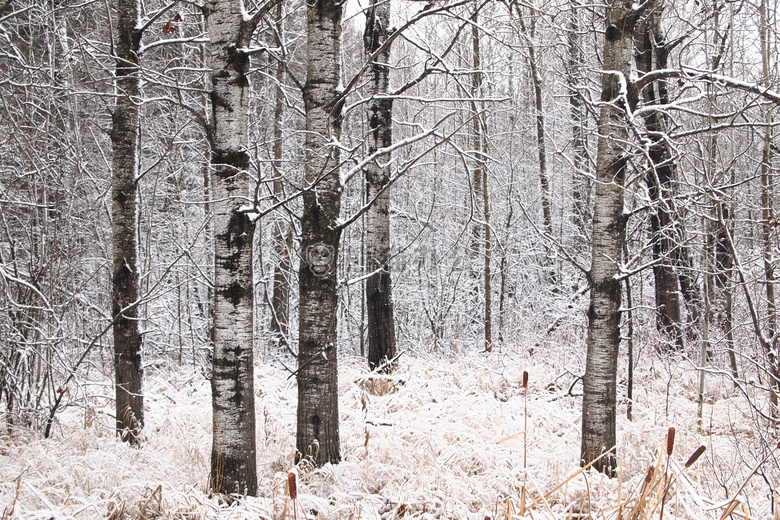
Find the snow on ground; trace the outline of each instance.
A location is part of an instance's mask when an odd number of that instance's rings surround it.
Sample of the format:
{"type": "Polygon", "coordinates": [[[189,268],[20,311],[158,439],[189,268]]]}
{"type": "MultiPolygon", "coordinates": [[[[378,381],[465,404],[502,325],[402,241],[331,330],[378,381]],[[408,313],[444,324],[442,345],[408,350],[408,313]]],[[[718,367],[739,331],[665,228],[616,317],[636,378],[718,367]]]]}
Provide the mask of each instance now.
{"type": "MultiPolygon", "coordinates": [[[[671,425],[677,432],[670,472],[675,474],[701,443],[707,447],[704,457],[673,482],[665,502],[664,518],[718,518],[761,455],[759,439],[777,443],[777,432],[758,431],[745,398],[714,379],[710,385],[702,434],[697,423],[697,371],[658,361],[640,373],[633,422],[625,421],[625,402],[620,407],[618,451],[622,462],[618,480],[587,471],[567,480],[579,470],[580,399],[568,393],[579,367],[566,367],[562,356],[507,352],[441,358],[403,357],[393,377],[370,377],[361,359],[342,359],[340,368],[342,463],[317,470],[301,466],[295,508],[284,491],[294,454],[296,386],[286,370],[259,363],[256,367],[257,436],[260,498],[249,497],[227,504],[209,495],[207,487],[211,441],[210,387],[201,370],[190,368],[163,369],[146,376],[146,442],[137,450],[115,440],[110,399],[94,397],[88,406],[66,408],[52,438],[46,439],[28,432],[0,437],[0,513],[3,519],[121,519],[158,518],[185,519],[299,518],[348,519],[436,518],[461,519],[540,518],[588,518],[617,518],[616,505],[638,495],[650,465],[665,466],[665,437],[671,425]],[[536,499],[562,485],[529,511],[521,511],[523,487],[536,499]],[[522,387],[523,370],[530,372],[527,400],[522,387]]],[[[780,518],[770,512],[770,485],[777,491],[777,459],[771,459],[742,491],[736,512],[760,520],[780,518]]],[[[658,495],[653,512],[651,504],[635,518],[659,518],[658,495]]],[[[110,381],[95,381],[104,385],[110,396],[110,381]]]]}

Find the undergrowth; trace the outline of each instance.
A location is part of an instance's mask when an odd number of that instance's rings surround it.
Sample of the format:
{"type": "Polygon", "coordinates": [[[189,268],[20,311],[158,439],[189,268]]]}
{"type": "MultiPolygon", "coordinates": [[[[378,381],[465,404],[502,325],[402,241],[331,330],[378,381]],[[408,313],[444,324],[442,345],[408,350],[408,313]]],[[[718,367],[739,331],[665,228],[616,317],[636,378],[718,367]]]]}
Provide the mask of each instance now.
{"type": "Polygon", "coordinates": [[[720,380],[710,378],[703,419],[697,417],[696,372],[676,371],[673,378],[664,379],[664,363],[639,373],[633,406],[633,421],[619,420],[618,477],[611,479],[578,464],[580,400],[576,390],[577,358],[507,353],[471,354],[447,360],[406,356],[393,376],[369,374],[360,359],[343,359],[340,378],[340,396],[343,463],[317,468],[304,464],[294,467],[296,387],[286,371],[262,363],[256,366],[259,497],[233,497],[232,501],[210,494],[207,485],[211,438],[209,383],[198,369],[180,367],[160,370],[146,379],[147,422],[140,450],[115,440],[112,417],[109,380],[80,381],[85,387],[102,388],[86,400],[71,400],[49,440],[25,431],[6,432],[0,443],[0,519],[100,519],[117,520],[168,519],[474,519],[482,520],[549,519],[661,520],[668,519],[737,519],[778,520],[778,434],[753,417],[742,393],[729,391],[720,380]]]}

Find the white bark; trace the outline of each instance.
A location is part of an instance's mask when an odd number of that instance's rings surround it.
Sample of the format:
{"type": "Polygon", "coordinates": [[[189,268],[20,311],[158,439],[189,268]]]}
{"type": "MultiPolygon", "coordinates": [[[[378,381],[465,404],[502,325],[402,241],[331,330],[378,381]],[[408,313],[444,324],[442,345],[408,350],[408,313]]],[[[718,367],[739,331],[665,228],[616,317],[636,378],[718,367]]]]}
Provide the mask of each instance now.
{"type": "Polygon", "coordinates": [[[217,492],[255,495],[257,490],[253,375],[253,318],[252,241],[255,225],[240,208],[245,205],[250,195],[247,173],[249,159],[246,147],[248,136],[248,56],[238,50],[248,45],[253,28],[244,21],[240,0],[211,0],[206,6],[212,80],[212,125],[211,129],[215,267],[212,394],[213,406],[213,438],[211,468],[211,488],[217,492]]]}
{"type": "MultiPolygon", "coordinates": [[[[629,152],[625,147],[629,137],[626,115],[630,101],[626,83],[632,69],[633,53],[633,31],[639,12],[631,8],[631,2],[612,0],[608,14],[604,53],[604,73],[602,81],[602,105],[598,126],[599,133],[592,246],[592,261],[589,277],[591,299],[588,313],[589,319],[586,370],[584,382],[581,455],[583,463],[589,463],[616,445],[616,389],[617,359],[620,342],[620,320],[621,288],[619,280],[619,264],[625,239],[625,217],[623,213],[623,196],[626,166],[629,152]]],[[[593,465],[598,469],[610,475],[615,475],[617,456],[614,452],[593,465]]]]}
{"type": "Polygon", "coordinates": [[[298,457],[310,457],[314,464],[336,463],[341,459],[340,448],[338,406],[337,315],[338,310],[336,273],[341,231],[338,222],[342,189],[338,170],[339,150],[335,143],[340,140],[342,100],[339,88],[341,69],[341,1],[323,0],[308,5],[307,22],[308,46],[307,79],[304,89],[306,116],[306,154],[305,179],[307,186],[315,185],[314,189],[304,194],[301,245],[302,258],[299,274],[299,329],[297,437],[298,457]]]}

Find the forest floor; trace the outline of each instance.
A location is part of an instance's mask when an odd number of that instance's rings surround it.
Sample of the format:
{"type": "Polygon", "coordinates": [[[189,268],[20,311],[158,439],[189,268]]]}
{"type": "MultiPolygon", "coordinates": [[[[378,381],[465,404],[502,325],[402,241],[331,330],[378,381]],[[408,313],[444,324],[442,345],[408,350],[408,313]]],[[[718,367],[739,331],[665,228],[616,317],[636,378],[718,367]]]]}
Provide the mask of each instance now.
{"type": "MultiPolygon", "coordinates": [[[[738,391],[716,376],[710,375],[701,429],[697,418],[698,372],[686,361],[643,360],[644,369],[638,372],[632,421],[625,420],[625,399],[619,406],[618,431],[619,479],[579,468],[581,384],[574,384],[583,359],[570,355],[504,351],[488,354],[462,353],[445,357],[401,356],[399,370],[391,377],[370,376],[360,358],[342,358],[340,370],[342,463],[317,470],[299,468],[297,500],[291,501],[284,487],[293,461],[295,440],[296,384],[287,371],[257,362],[256,388],[259,497],[246,497],[227,504],[208,494],[207,482],[211,444],[210,385],[202,370],[187,366],[147,371],[145,441],[140,449],[132,448],[114,438],[110,379],[94,377],[79,387],[93,397],[75,402],[61,413],[55,432],[49,440],[26,431],[0,437],[0,513],[3,519],[286,519],[362,519],[429,518],[496,520],[516,518],[653,518],[720,519],[726,509],[733,509],[734,518],[777,520],[778,464],[777,433],[760,426],[747,400],[758,398],[738,391]],[[701,444],[707,448],[699,460],[683,471],[683,465],[701,444]],[[666,456],[669,426],[677,430],[671,458],[666,456]],[[527,397],[522,387],[523,371],[530,372],[527,397]],[[769,459],[740,490],[763,457],[769,459]],[[649,477],[649,466],[660,468],[649,477]]],[[[626,393],[622,374],[620,392],[626,393]]]]}

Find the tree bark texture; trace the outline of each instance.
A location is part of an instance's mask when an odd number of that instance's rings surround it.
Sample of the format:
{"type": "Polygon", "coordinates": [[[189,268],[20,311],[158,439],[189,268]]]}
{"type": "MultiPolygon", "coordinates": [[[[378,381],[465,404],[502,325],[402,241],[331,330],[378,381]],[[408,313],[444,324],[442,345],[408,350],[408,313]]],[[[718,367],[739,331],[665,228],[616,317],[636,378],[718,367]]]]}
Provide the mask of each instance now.
{"type": "Polygon", "coordinates": [[[117,26],[115,46],[117,100],[112,119],[112,214],[113,262],[112,304],[116,398],[116,428],[121,437],[133,444],[138,444],[144,420],[142,385],[141,347],[142,341],[139,326],[137,301],[139,297],[139,274],[137,258],[137,224],[138,220],[137,189],[139,134],[139,51],[141,34],[136,28],[139,10],[137,0],[117,0],[117,26]]]}
{"type": "Polygon", "coordinates": [[[254,223],[242,208],[251,197],[248,178],[249,156],[246,150],[248,135],[248,79],[249,57],[238,49],[247,46],[254,28],[243,19],[241,0],[211,0],[205,7],[210,50],[212,126],[211,131],[215,271],[212,392],[213,418],[213,439],[211,461],[210,486],[213,491],[225,494],[234,493],[257,495],[253,354],[253,306],[252,247],[254,223]]]}
{"type": "MultiPolygon", "coordinates": [[[[484,109],[484,102],[475,100],[475,107],[479,105],[480,111],[474,113],[474,139],[473,146],[476,156],[474,175],[475,179],[479,178],[481,191],[481,202],[483,234],[482,248],[483,265],[482,280],[484,300],[483,328],[484,350],[489,353],[492,349],[492,314],[491,267],[492,241],[490,221],[490,211],[487,160],[487,116],[484,109]]],[[[483,97],[483,83],[481,43],[478,15],[478,10],[473,14],[472,37],[474,65],[475,70],[473,90],[476,97],[483,97]]]]}
{"type": "Polygon", "coordinates": [[[762,236],[763,246],[763,258],[765,278],[765,288],[767,312],[766,326],[766,335],[770,343],[766,345],[769,381],[769,391],[770,413],[773,418],[780,418],[780,409],[778,409],[778,394],[780,390],[780,367],[777,354],[780,349],[780,335],[778,331],[777,300],[775,290],[775,286],[777,282],[774,267],[774,246],[776,242],[775,231],[771,228],[775,224],[773,208],[773,181],[770,170],[771,152],[771,116],[767,116],[768,124],[765,131],[763,155],[761,169],[762,236]]]}
{"type": "MultiPolygon", "coordinates": [[[[366,281],[366,297],[368,349],[369,367],[373,370],[381,367],[388,372],[394,368],[388,363],[396,357],[396,343],[392,296],[392,283],[390,267],[390,191],[387,185],[390,179],[390,154],[382,154],[365,167],[366,199],[370,205],[365,215],[365,268],[371,275],[366,281]]],[[[390,45],[376,56],[368,71],[367,95],[371,97],[368,113],[369,133],[367,139],[369,155],[392,144],[392,99],[388,99],[390,45]]],[[[386,42],[390,32],[390,14],[391,2],[387,0],[373,0],[366,15],[366,26],[364,34],[364,47],[367,55],[372,55],[386,42]]]]}
{"type": "Polygon", "coordinates": [[[306,150],[305,181],[307,188],[303,196],[301,251],[302,259],[299,272],[299,329],[297,439],[298,458],[309,458],[317,467],[327,463],[337,463],[340,459],[338,399],[337,322],[337,264],[341,231],[338,221],[342,189],[339,176],[339,151],[337,143],[341,134],[341,113],[343,102],[338,88],[341,74],[341,2],[334,0],[309,0],[307,10],[307,32],[308,40],[307,79],[304,89],[306,117],[306,150]]]}
{"type": "MultiPolygon", "coordinates": [[[[626,147],[629,137],[626,112],[635,101],[627,83],[632,68],[633,54],[633,32],[639,12],[631,9],[631,2],[612,0],[608,11],[604,50],[604,71],[602,82],[601,107],[598,125],[598,146],[591,268],[589,273],[590,297],[586,369],[583,381],[583,402],[581,460],[585,465],[616,446],[616,388],[617,360],[620,343],[620,316],[621,290],[619,265],[626,234],[626,218],[623,214],[623,205],[625,173],[629,152],[626,147]]],[[[614,451],[593,465],[597,469],[613,477],[617,466],[617,455],[614,451]]]]}
{"type": "MultiPolygon", "coordinates": [[[[650,140],[648,154],[650,162],[646,183],[654,208],[650,215],[651,239],[653,258],[656,262],[653,267],[656,307],[656,327],[661,334],[670,340],[674,347],[681,350],[684,346],[684,336],[681,324],[682,318],[677,276],[673,266],[673,250],[682,246],[679,240],[675,219],[673,197],[673,185],[676,175],[676,164],[669,142],[665,139],[666,123],[660,111],[647,111],[644,117],[650,140]]],[[[636,67],[644,74],[667,66],[667,51],[660,27],[660,10],[648,16],[637,39],[636,67]]],[[[667,88],[662,80],[647,86],[644,90],[645,104],[649,106],[668,103],[667,88]]]]}
{"type": "MultiPolygon", "coordinates": [[[[481,125],[480,119],[482,106],[478,100],[481,95],[482,77],[480,52],[478,7],[475,1],[475,9],[470,18],[472,24],[471,39],[472,48],[471,49],[472,67],[470,93],[471,100],[469,106],[471,127],[470,144],[473,157],[470,161],[470,207],[472,212],[470,226],[471,230],[470,243],[468,253],[471,282],[470,290],[473,301],[473,308],[477,310],[480,306],[480,264],[484,225],[482,221],[480,208],[483,190],[481,147],[480,143],[481,125]]],[[[479,315],[475,314],[473,318],[474,323],[479,323],[479,315]]]]}
{"type": "MultiPolygon", "coordinates": [[[[732,275],[733,277],[734,260],[729,247],[728,235],[734,233],[731,212],[727,203],[719,201],[713,210],[715,214],[711,224],[707,254],[713,257],[714,271],[710,285],[710,298],[709,302],[712,316],[707,318],[715,324],[724,334],[728,353],[731,372],[735,382],[738,380],[739,375],[734,336],[733,291],[732,275]],[[730,229],[721,226],[719,222],[724,222],[730,229]]],[[[708,144],[714,144],[714,135],[708,140],[708,144]]],[[[714,150],[710,153],[714,156],[714,150]]]]}

